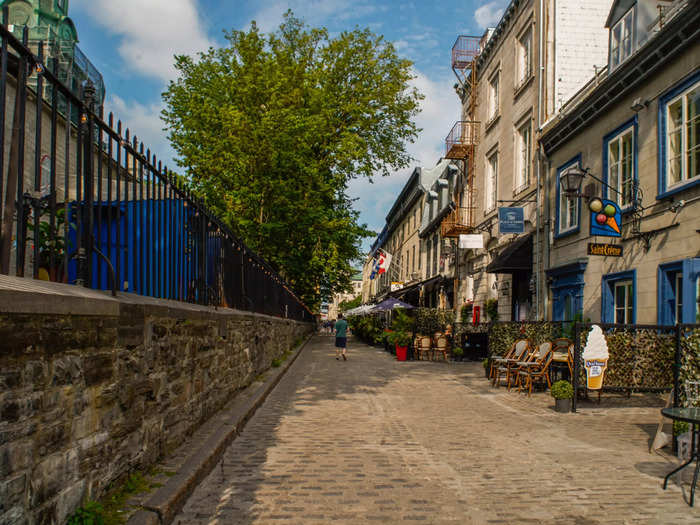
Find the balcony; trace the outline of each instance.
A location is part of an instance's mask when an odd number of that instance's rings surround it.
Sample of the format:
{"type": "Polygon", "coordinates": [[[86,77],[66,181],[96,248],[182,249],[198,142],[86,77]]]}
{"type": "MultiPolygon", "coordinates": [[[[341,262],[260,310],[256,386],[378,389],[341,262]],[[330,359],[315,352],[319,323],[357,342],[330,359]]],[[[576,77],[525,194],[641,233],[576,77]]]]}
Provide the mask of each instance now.
{"type": "Polygon", "coordinates": [[[457,121],[446,138],[446,147],[445,158],[450,159],[465,159],[472,153],[474,148],[479,143],[479,122],[473,121],[457,121]]]}
{"type": "Polygon", "coordinates": [[[464,71],[468,69],[472,69],[472,64],[475,58],[479,55],[480,49],[480,41],[481,37],[469,36],[462,35],[458,37],[452,49],[452,68],[456,71],[464,71]]]}
{"type": "Polygon", "coordinates": [[[471,233],[472,229],[472,209],[468,207],[457,207],[446,216],[441,224],[441,234],[443,238],[457,237],[461,234],[471,233]]]}

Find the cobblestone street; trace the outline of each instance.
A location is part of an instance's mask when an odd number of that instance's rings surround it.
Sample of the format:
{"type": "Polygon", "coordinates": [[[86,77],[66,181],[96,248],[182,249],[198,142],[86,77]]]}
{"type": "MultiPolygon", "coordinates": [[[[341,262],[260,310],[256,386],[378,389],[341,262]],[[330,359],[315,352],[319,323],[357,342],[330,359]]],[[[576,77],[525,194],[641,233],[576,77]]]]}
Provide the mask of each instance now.
{"type": "Polygon", "coordinates": [[[551,396],[539,393],[532,396],[489,387],[480,363],[397,362],[387,353],[350,340],[348,362],[335,361],[331,336],[316,336],[310,343],[205,481],[197,489],[173,523],[269,524],[274,523],[498,523],[700,523],[700,505],[691,509],[686,502],[692,469],[685,471],[683,491],[674,477],[667,491],[662,491],[662,478],[677,462],[668,456],[648,453],[648,445],[659,418],[658,408],[584,408],[577,414],[556,414],[551,396]]]}

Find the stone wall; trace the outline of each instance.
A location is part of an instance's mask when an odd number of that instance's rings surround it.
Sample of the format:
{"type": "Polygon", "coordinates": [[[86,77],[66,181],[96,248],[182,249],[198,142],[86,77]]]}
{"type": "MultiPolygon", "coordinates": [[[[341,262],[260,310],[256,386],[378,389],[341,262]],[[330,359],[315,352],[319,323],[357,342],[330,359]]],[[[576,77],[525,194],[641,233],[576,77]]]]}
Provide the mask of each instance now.
{"type": "Polygon", "coordinates": [[[86,498],[98,498],[111,483],[122,478],[131,471],[144,469],[172,449],[268,367],[279,356],[310,331],[311,326],[288,320],[229,310],[208,308],[123,294],[116,298],[72,286],[0,277],[0,524],[29,523],[61,523],[86,498]],[[22,286],[41,287],[41,290],[21,290],[22,286]]]}

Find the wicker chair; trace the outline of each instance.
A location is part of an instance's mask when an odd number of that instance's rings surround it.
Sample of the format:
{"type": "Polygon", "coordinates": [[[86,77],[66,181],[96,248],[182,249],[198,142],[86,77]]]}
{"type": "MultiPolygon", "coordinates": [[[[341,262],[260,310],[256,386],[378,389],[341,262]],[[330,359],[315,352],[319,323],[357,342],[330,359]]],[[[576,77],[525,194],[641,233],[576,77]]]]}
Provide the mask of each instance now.
{"type": "Polygon", "coordinates": [[[432,350],[432,345],[430,336],[426,336],[418,335],[417,338],[419,342],[417,347],[416,356],[420,361],[425,356],[430,357],[432,350]]]}
{"type": "Polygon", "coordinates": [[[441,353],[445,361],[449,360],[447,355],[448,351],[448,339],[446,335],[441,335],[436,338],[434,347],[433,348],[433,353],[434,357],[437,357],[437,354],[441,353]]]}
{"type": "Polygon", "coordinates": [[[516,340],[511,346],[506,353],[502,356],[494,355],[490,357],[489,379],[493,380],[495,376],[496,369],[503,364],[514,355],[517,345],[521,341],[527,341],[525,340],[516,340]]]}
{"type": "Polygon", "coordinates": [[[548,342],[544,342],[538,346],[536,351],[533,353],[534,359],[527,363],[521,364],[517,370],[517,378],[518,392],[523,388],[528,388],[528,396],[532,394],[533,381],[537,380],[547,383],[548,387],[552,387],[549,376],[549,366],[553,358],[552,343],[548,342]]]}
{"type": "Polygon", "coordinates": [[[528,352],[531,348],[530,340],[526,339],[516,340],[514,344],[514,350],[509,358],[497,358],[492,361],[492,365],[495,369],[495,374],[493,378],[493,386],[500,386],[501,375],[506,379],[507,379],[510,373],[511,368],[515,366],[518,362],[523,362],[529,354],[528,352]]]}

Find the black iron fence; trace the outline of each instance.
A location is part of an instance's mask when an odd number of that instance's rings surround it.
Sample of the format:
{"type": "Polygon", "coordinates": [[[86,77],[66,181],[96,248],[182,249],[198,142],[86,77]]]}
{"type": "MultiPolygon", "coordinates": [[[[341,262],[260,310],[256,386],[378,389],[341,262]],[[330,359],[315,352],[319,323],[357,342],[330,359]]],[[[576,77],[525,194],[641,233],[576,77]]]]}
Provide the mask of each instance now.
{"type": "Polygon", "coordinates": [[[583,364],[582,353],[591,327],[596,324],[603,330],[608,347],[609,357],[604,375],[603,391],[645,392],[660,392],[674,390],[673,406],[681,406],[686,403],[684,386],[687,381],[700,381],[700,324],[657,325],[586,323],[578,323],[574,324],[574,342],[575,346],[573,378],[574,394],[572,409],[576,411],[579,390],[586,389],[586,374],[583,364]]]}
{"type": "Polygon", "coordinates": [[[685,385],[690,381],[700,381],[700,324],[664,325],[620,324],[543,321],[525,322],[498,322],[463,326],[462,331],[488,334],[488,355],[503,355],[517,339],[526,337],[535,345],[560,338],[566,338],[574,342],[574,359],[572,383],[574,387],[573,411],[577,409],[578,394],[586,389],[586,372],[583,364],[582,353],[592,326],[597,325],[602,329],[607,343],[609,356],[604,374],[602,391],[631,393],[636,392],[669,392],[673,387],[674,397],[674,406],[682,406],[687,402],[685,385]]]}
{"type": "MultiPolygon", "coordinates": [[[[216,306],[224,306],[311,322],[313,315],[278,274],[264,260],[245,246],[188,188],[185,182],[161,163],[132,132],[110,114],[105,121],[96,106],[94,86],[88,81],[75,89],[74,83],[59,80],[59,61],[45,42],[29,42],[26,27],[20,42],[3,23],[0,28],[0,210],[0,272],[85,286],[216,306]]],[[[8,19],[5,7],[3,21],[8,19]]]]}

